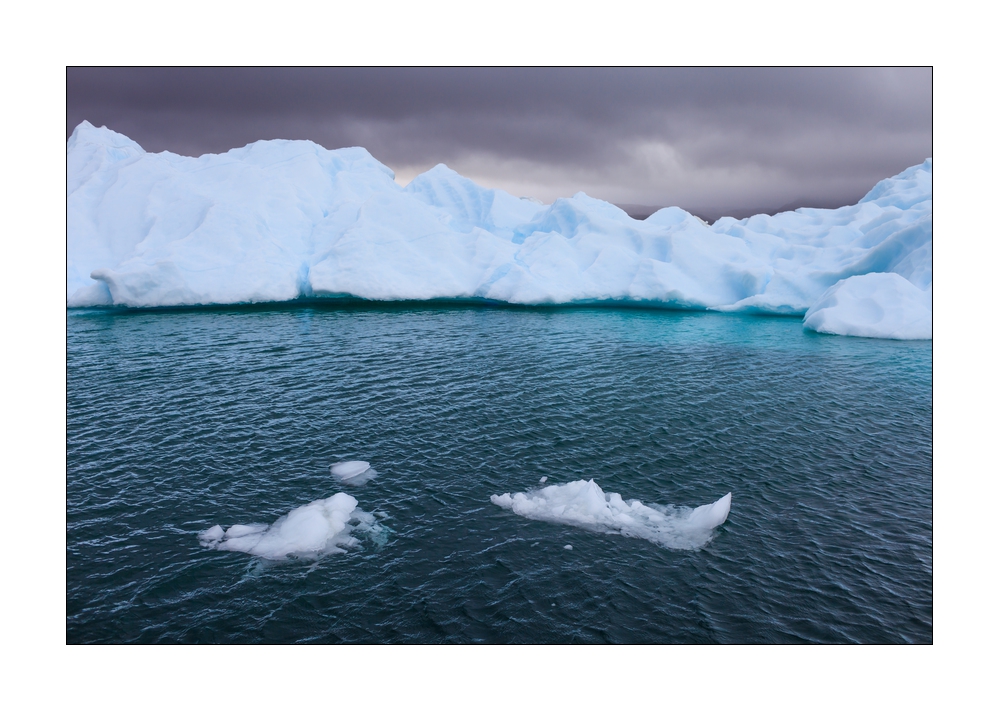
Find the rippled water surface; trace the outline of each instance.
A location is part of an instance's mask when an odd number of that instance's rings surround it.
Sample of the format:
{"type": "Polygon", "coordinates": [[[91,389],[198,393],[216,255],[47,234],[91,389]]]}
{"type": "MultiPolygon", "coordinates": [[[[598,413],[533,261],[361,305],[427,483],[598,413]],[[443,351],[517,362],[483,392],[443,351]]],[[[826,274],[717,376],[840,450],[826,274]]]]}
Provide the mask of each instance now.
{"type": "Polygon", "coordinates": [[[67,638],[68,642],[625,642],[932,642],[932,538],[931,345],[803,333],[799,319],[628,309],[524,309],[445,305],[375,307],[300,305],[294,307],[142,312],[83,310],[68,313],[67,464],[67,638]],[[642,540],[523,518],[490,502],[490,495],[534,489],[543,475],[553,484],[593,478],[604,490],[646,503],[700,506],[733,492],[731,515],[699,551],[673,550],[642,540]],[[198,533],[215,524],[269,523],[298,506],[345,491],[383,522],[382,536],[359,536],[358,548],[318,559],[275,562],[199,546],[198,533]],[[327,469],[342,459],[366,459],[379,475],[361,486],[344,488],[327,469]]]}

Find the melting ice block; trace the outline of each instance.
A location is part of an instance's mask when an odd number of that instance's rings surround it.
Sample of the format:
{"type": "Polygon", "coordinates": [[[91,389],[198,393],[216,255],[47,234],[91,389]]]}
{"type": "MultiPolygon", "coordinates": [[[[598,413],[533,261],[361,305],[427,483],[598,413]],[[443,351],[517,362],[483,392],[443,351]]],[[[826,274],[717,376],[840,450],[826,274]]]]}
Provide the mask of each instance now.
{"type": "MultiPolygon", "coordinates": [[[[867,273],[893,273],[924,291],[932,281],[932,163],[929,159],[877,184],[858,204],[832,210],[808,208],[738,220],[725,217],[710,225],[677,207],[668,207],[639,222],[611,204],[580,193],[545,205],[480,186],[440,164],[403,187],[395,183],[393,172],[361,148],[326,149],[309,141],[264,140],[222,154],[194,157],[148,152],[123,135],[82,122],[67,142],[67,305],[140,307],[282,301],[303,297],[347,295],[375,300],[479,298],[522,304],[634,302],[680,308],[804,315],[835,284],[867,273]]],[[[901,291],[882,290],[873,299],[889,313],[901,291]]],[[[884,335],[884,330],[868,318],[863,328],[847,326],[852,335],[884,335]]],[[[894,329],[897,338],[910,331],[894,329]]]]}
{"type": "Polygon", "coordinates": [[[272,524],[233,525],[225,531],[217,524],[198,535],[201,545],[212,549],[242,552],[268,559],[278,560],[290,557],[315,558],[332,553],[340,553],[359,544],[351,534],[356,530],[375,531],[380,528],[372,515],[359,509],[355,498],[344,493],[338,493],[331,497],[314,501],[290,511],[272,524]]]}
{"type": "Polygon", "coordinates": [[[619,493],[606,493],[591,479],[549,486],[539,490],[511,494],[493,495],[489,498],[494,504],[530,519],[571,525],[599,532],[642,538],[665,547],[677,549],[698,549],[711,539],[714,530],[727,520],[731,504],[731,492],[715,502],[693,509],[672,506],[646,505],[636,500],[625,501],[619,493]]]}
{"type": "Polygon", "coordinates": [[[695,528],[708,529],[712,529],[720,525],[726,521],[730,512],[731,504],[731,493],[728,493],[716,502],[700,506],[694,509],[690,514],[686,522],[688,526],[695,528]]]}
{"type": "Polygon", "coordinates": [[[344,483],[352,485],[359,485],[369,481],[377,476],[377,472],[371,468],[369,463],[364,461],[346,461],[330,465],[330,473],[336,477],[344,483]]]}
{"type": "Polygon", "coordinates": [[[370,463],[363,461],[347,461],[331,465],[330,469],[331,473],[342,479],[348,479],[363,473],[370,468],[370,463]]]}

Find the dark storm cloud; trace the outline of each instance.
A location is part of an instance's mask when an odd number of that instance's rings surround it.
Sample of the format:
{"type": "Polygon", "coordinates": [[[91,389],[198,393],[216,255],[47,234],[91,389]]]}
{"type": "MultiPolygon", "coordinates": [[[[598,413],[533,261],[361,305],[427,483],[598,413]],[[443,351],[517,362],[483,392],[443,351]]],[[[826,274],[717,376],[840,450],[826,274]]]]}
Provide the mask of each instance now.
{"type": "Polygon", "coordinates": [[[330,148],[360,144],[407,179],[441,161],[484,184],[550,200],[579,190],[620,203],[679,204],[706,212],[777,208],[796,201],[829,206],[855,201],[878,180],[925,159],[931,152],[931,75],[929,69],[374,69],[70,69],[67,73],[67,136],[82,119],[126,134],[151,151],[169,150],[190,155],[221,151],[266,138],[307,138],[330,148]]]}

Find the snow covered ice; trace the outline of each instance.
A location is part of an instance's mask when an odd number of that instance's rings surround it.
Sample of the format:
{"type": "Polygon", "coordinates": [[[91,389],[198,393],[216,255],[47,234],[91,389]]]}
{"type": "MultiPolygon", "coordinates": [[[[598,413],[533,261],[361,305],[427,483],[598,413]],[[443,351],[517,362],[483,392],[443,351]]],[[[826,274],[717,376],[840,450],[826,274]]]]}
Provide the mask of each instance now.
{"type": "Polygon", "coordinates": [[[332,553],[340,553],[358,545],[358,540],[351,535],[354,530],[376,531],[379,527],[373,516],[359,509],[355,498],[344,493],[338,493],[328,498],[317,500],[293,510],[270,525],[262,524],[234,525],[225,530],[218,524],[198,535],[203,546],[213,549],[244,552],[267,559],[280,560],[288,557],[315,558],[332,553]]]}
{"type": "Polygon", "coordinates": [[[902,339],[930,339],[932,335],[932,289],[921,290],[896,273],[871,273],[851,277],[835,284],[807,311],[803,323],[805,328],[821,332],[845,335],[880,337],[902,339]]]}
{"type": "Polygon", "coordinates": [[[677,549],[697,549],[709,542],[715,529],[727,520],[731,505],[731,492],[715,502],[693,509],[682,507],[646,505],[636,500],[625,501],[619,493],[606,493],[592,480],[580,480],[524,493],[491,495],[491,502],[529,519],[571,525],[595,531],[645,539],[662,546],[677,549]]]}
{"type": "Polygon", "coordinates": [[[346,295],[374,300],[477,298],[520,304],[635,302],[678,308],[806,315],[805,326],[824,333],[895,338],[931,338],[932,317],[923,311],[932,289],[932,163],[929,159],[877,184],[858,204],[833,210],[809,209],[737,220],[725,217],[710,226],[678,207],[665,208],[638,222],[613,205],[580,193],[547,205],[482,187],[440,164],[400,188],[390,170],[361,148],[326,149],[308,141],[263,140],[223,154],[186,157],[168,153],[151,154],[123,135],[83,122],[67,143],[67,303],[69,307],[108,305],[140,307],[285,301],[301,297],[346,295]]]}

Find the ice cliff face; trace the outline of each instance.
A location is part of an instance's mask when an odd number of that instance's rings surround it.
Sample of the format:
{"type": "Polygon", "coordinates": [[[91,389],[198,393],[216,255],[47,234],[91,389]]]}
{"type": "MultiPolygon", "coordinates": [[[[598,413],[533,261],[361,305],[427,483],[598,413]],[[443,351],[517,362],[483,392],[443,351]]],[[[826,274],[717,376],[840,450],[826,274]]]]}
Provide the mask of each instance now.
{"type": "Polygon", "coordinates": [[[125,136],[84,122],[74,132],[68,143],[67,306],[119,305],[133,307],[282,301],[304,296],[350,295],[375,300],[482,298],[522,304],[545,304],[620,300],[683,308],[806,314],[804,326],[821,332],[897,338],[931,338],[932,160],[879,183],[856,205],[831,210],[811,209],[741,220],[723,218],[711,226],[677,207],[664,209],[639,222],[616,207],[581,193],[544,205],[479,186],[440,164],[402,188],[393,181],[393,173],[360,147],[329,151],[309,141],[262,141],[222,154],[189,158],[168,153],[150,154],[125,136]]]}

